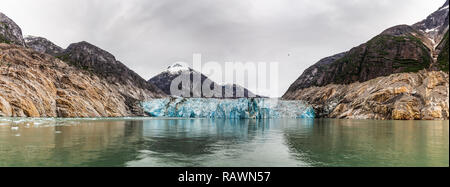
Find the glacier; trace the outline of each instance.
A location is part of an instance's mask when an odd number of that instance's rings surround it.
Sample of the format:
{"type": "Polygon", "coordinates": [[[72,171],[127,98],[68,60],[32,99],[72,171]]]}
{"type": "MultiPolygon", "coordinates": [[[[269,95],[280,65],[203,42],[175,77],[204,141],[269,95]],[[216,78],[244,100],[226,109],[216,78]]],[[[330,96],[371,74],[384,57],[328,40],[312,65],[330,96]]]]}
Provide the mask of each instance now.
{"type": "Polygon", "coordinates": [[[164,117],[187,118],[200,118],[223,119],[262,119],[285,118],[303,118],[308,119],[315,118],[315,113],[313,108],[304,101],[288,101],[276,99],[260,98],[223,99],[201,98],[192,98],[171,97],[167,98],[150,100],[142,103],[145,112],[152,117],[164,117]]]}

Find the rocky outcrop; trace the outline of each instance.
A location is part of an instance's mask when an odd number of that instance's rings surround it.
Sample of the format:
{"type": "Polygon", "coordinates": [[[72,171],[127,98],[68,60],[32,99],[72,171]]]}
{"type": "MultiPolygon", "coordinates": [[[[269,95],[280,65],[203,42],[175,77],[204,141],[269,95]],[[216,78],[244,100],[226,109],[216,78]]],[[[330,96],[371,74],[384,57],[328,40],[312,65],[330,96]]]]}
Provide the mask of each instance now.
{"type": "Polygon", "coordinates": [[[347,85],[340,85],[332,84],[321,87],[312,87],[296,91],[286,93],[283,99],[292,100],[304,100],[312,104],[315,109],[317,117],[341,118],[350,119],[367,119],[390,120],[414,120],[423,119],[427,120],[440,119],[449,119],[449,77],[447,73],[440,71],[429,71],[423,70],[417,73],[402,73],[374,79],[361,83],[354,83],[347,85]]]}
{"type": "MultiPolygon", "coordinates": [[[[247,89],[241,86],[235,84],[227,85],[221,85],[213,81],[203,74],[183,64],[176,63],[170,66],[166,70],[154,77],[149,80],[148,82],[153,84],[160,88],[162,91],[168,95],[172,95],[170,88],[173,81],[184,73],[190,75],[190,80],[189,78],[191,89],[190,96],[183,96],[188,98],[193,97],[211,97],[204,93],[201,88],[202,88],[203,84],[208,83],[210,84],[211,89],[213,89],[215,84],[218,88],[219,86],[218,90],[222,90],[222,93],[220,97],[217,97],[217,95],[212,96],[212,98],[240,98],[255,97],[260,98],[263,96],[258,96],[247,89]],[[194,84],[194,77],[200,77],[200,85],[194,84]],[[226,95],[226,90],[232,90],[232,93],[230,95],[226,95]],[[241,97],[241,92],[243,94],[241,97]]],[[[179,87],[181,90],[181,82],[179,87]]]]}
{"type": "Polygon", "coordinates": [[[64,50],[64,49],[56,45],[52,42],[42,37],[28,36],[24,38],[24,39],[27,46],[28,47],[38,52],[43,53],[49,54],[53,56],[55,56],[61,54],[64,50]]]}
{"type": "Polygon", "coordinates": [[[5,44],[0,44],[0,116],[9,117],[110,117],[139,116],[143,115],[143,110],[139,111],[137,99],[147,99],[161,96],[162,95],[137,87],[132,84],[120,84],[107,82],[104,78],[93,73],[89,70],[84,70],[68,64],[50,55],[41,53],[15,45],[5,44]]]}
{"type": "Polygon", "coordinates": [[[0,43],[16,44],[17,45],[25,46],[25,43],[22,34],[21,28],[13,21],[5,15],[2,13],[0,13],[0,43]]]}

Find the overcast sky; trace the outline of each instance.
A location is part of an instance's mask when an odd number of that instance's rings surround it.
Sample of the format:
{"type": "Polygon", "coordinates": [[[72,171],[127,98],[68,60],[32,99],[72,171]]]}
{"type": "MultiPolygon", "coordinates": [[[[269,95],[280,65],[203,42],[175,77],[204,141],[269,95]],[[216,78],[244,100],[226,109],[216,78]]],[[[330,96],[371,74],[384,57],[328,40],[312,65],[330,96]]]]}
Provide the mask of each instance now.
{"type": "Polygon", "coordinates": [[[286,91],[292,82],[296,80],[305,69],[322,58],[344,51],[367,41],[389,27],[401,24],[412,24],[420,21],[444,4],[445,0],[268,0],[63,0],[1,0],[0,10],[15,21],[23,30],[24,35],[42,36],[65,48],[71,43],[87,41],[112,53],[118,59],[146,79],[153,77],[175,62],[180,61],[192,63],[192,53],[199,53],[203,54],[203,62],[212,61],[223,63],[229,61],[280,62],[280,82],[278,90],[273,90],[272,96],[281,95],[286,91]]]}

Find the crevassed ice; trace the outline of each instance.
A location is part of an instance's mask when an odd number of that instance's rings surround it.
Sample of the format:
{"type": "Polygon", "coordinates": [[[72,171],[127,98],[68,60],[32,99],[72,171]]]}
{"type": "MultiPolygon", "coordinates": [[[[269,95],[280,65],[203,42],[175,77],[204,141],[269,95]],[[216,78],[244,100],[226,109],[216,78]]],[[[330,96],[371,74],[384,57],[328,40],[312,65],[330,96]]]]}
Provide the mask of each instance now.
{"type": "Polygon", "coordinates": [[[145,112],[153,117],[167,117],[190,118],[208,118],[231,119],[257,119],[280,118],[314,118],[315,114],[313,108],[303,101],[287,101],[275,99],[255,98],[229,99],[216,99],[194,98],[186,98],[170,97],[172,98],[156,99],[142,103],[145,112]]]}

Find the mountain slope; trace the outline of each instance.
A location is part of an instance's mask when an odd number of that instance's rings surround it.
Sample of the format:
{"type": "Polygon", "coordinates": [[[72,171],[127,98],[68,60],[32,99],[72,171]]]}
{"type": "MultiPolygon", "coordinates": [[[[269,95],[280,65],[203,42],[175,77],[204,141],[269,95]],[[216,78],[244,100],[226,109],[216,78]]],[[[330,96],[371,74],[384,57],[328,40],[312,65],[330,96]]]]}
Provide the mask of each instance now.
{"type": "Polygon", "coordinates": [[[443,6],[436,11],[434,12],[425,19],[413,25],[412,27],[422,32],[423,33],[432,40],[435,44],[435,45],[439,44],[443,37],[449,26],[449,18],[448,14],[449,10],[449,0],[447,0],[443,6]]]}
{"type": "MultiPolygon", "coordinates": [[[[221,85],[213,81],[203,74],[188,67],[181,64],[177,63],[168,67],[168,69],[147,81],[157,86],[167,94],[172,96],[170,88],[173,81],[184,73],[190,74],[190,80],[191,88],[190,97],[210,97],[203,93],[201,88],[204,83],[210,83],[210,89],[214,88],[214,84],[220,88],[217,90],[222,90],[222,94],[217,94],[221,97],[217,97],[217,95],[211,96],[214,98],[230,98],[253,97],[262,97],[256,95],[248,90],[238,85],[221,85]],[[194,77],[201,77],[201,85],[194,85],[193,83],[194,77]],[[225,91],[227,88],[233,90],[231,97],[225,95],[225,91]],[[243,97],[239,93],[244,93],[243,97]]],[[[179,86],[181,90],[181,83],[179,86]]]]}
{"type": "Polygon", "coordinates": [[[21,28],[12,20],[8,17],[2,13],[0,11],[0,43],[16,44],[17,45],[25,46],[25,43],[22,34],[21,28]]]}
{"type": "Polygon", "coordinates": [[[447,31],[447,32],[444,36],[442,41],[441,42],[438,46],[437,49],[439,52],[438,58],[437,59],[437,63],[438,69],[442,70],[443,71],[449,72],[449,31],[447,31]]]}
{"type": "Polygon", "coordinates": [[[295,81],[284,95],[282,99],[298,99],[307,101],[314,105],[319,117],[373,119],[448,119],[449,115],[448,110],[448,15],[448,0],[444,5],[424,20],[412,26],[404,25],[395,26],[386,30],[366,43],[352,49],[348,52],[325,58],[325,62],[319,62],[309,68],[295,81]],[[446,71],[444,72],[429,72],[425,71],[446,71]]]}
{"type": "MultiPolygon", "coordinates": [[[[128,89],[136,89],[131,85],[119,85],[108,83],[104,79],[93,74],[86,70],[81,70],[47,54],[39,53],[29,49],[15,45],[5,44],[0,44],[0,116],[7,117],[112,117],[135,116],[143,115],[143,111],[139,111],[132,106],[138,103],[127,103],[129,99],[119,90],[128,89]]],[[[153,96],[151,92],[147,92],[148,96],[153,96]]]]}
{"type": "Polygon", "coordinates": [[[348,52],[344,52],[322,59],[318,62],[304,71],[304,73],[293,83],[289,89],[289,90],[300,89],[306,88],[312,86],[319,85],[323,84],[324,80],[325,71],[326,71],[328,66],[334,62],[344,57],[348,52]]]}
{"type": "Polygon", "coordinates": [[[292,100],[303,100],[314,106],[316,117],[323,118],[356,119],[396,120],[449,120],[449,78],[448,74],[440,71],[429,71],[422,70],[417,73],[405,73],[395,74],[370,80],[362,83],[358,82],[346,85],[331,84],[321,87],[312,87],[299,90],[295,92],[286,93],[283,99],[292,100]]]}
{"type": "Polygon", "coordinates": [[[45,38],[42,37],[28,36],[24,38],[27,47],[28,47],[38,52],[43,53],[49,54],[53,56],[55,56],[62,53],[65,50],[45,38]]]}
{"type": "Polygon", "coordinates": [[[411,26],[405,25],[401,25],[390,28],[386,30],[366,43],[352,49],[348,52],[325,58],[309,68],[295,81],[288,91],[289,92],[314,86],[324,86],[330,84],[347,84],[357,82],[363,82],[371,79],[396,73],[409,72],[416,72],[422,69],[428,69],[435,65],[436,58],[435,49],[448,30],[448,23],[449,1],[447,0],[443,6],[429,16],[424,20],[411,26]],[[323,63],[324,59],[327,63],[323,63]]]}
{"type": "Polygon", "coordinates": [[[163,92],[153,85],[147,82],[134,72],[118,61],[109,53],[86,42],[82,42],[70,45],[68,49],[64,50],[44,38],[36,37],[27,37],[26,41],[22,38],[20,28],[11,20],[2,14],[0,14],[3,27],[0,27],[0,37],[5,40],[0,41],[0,116],[15,117],[110,117],[141,116],[145,115],[141,105],[142,101],[166,96],[163,92]],[[62,59],[55,59],[54,55],[62,59]],[[24,48],[28,44],[30,48],[24,48]]]}
{"type": "MultiPolygon", "coordinates": [[[[108,52],[93,45],[87,42],[78,42],[70,45],[62,54],[58,55],[59,58],[73,65],[82,69],[86,69],[92,72],[101,77],[105,78],[108,82],[117,84],[132,85],[138,88],[150,91],[159,94],[164,94],[162,91],[152,84],[151,84],[146,81],[136,73],[127,67],[122,63],[116,59],[113,55],[108,52]]],[[[144,97],[140,97],[136,99],[146,100],[144,99],[148,99],[144,97]]]]}
{"type": "Polygon", "coordinates": [[[366,43],[352,49],[348,52],[339,54],[331,57],[326,58],[320,61],[315,65],[306,70],[294,84],[289,88],[288,92],[310,87],[315,86],[324,86],[330,84],[347,84],[357,82],[362,82],[376,78],[381,76],[385,76],[396,73],[411,72],[416,72],[422,69],[428,68],[432,63],[431,50],[431,41],[427,39],[424,35],[416,31],[412,27],[405,25],[400,25],[386,30],[366,43]],[[324,60],[328,61],[325,63],[321,62],[324,60]]]}

